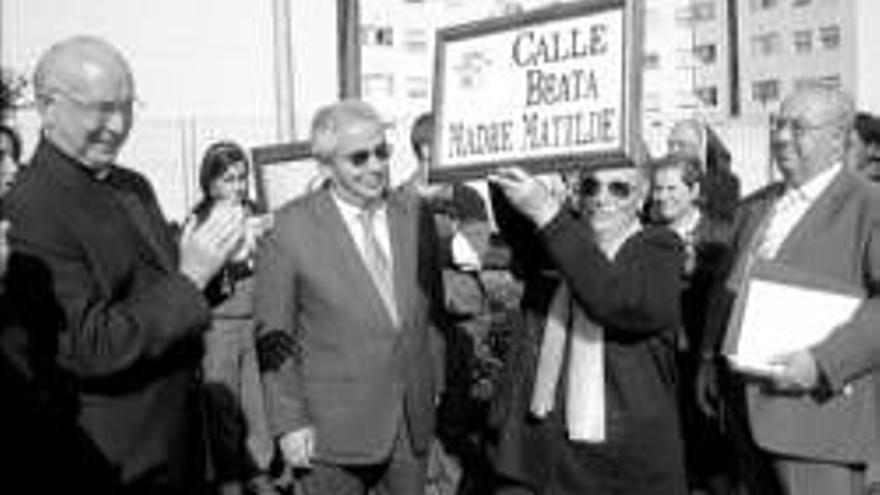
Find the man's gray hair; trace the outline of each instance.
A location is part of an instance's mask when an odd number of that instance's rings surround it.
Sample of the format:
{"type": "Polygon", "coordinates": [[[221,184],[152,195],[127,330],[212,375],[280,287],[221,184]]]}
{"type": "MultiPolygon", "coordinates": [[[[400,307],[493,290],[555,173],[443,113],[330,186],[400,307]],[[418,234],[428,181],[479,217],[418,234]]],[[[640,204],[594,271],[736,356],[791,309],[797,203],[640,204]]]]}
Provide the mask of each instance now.
{"type": "Polygon", "coordinates": [[[378,112],[369,104],[357,99],[344,99],[319,109],[313,118],[311,128],[311,146],[313,155],[322,163],[329,163],[338,149],[340,135],[345,127],[357,123],[373,124],[380,128],[385,128],[389,125],[382,120],[378,112]]]}

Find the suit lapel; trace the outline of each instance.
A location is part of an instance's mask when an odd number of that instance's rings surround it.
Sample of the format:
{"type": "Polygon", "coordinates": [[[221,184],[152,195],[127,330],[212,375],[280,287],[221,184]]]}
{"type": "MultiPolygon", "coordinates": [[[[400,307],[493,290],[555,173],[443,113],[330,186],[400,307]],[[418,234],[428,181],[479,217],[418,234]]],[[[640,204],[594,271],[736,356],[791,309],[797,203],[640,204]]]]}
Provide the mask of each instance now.
{"type": "MultiPolygon", "coordinates": [[[[369,306],[369,313],[377,318],[376,323],[385,328],[393,328],[392,320],[366,266],[348,227],[345,223],[341,214],[333,199],[329,190],[323,189],[316,198],[315,209],[317,220],[316,224],[321,227],[322,234],[326,236],[326,247],[331,263],[339,263],[345,280],[351,281],[352,294],[356,300],[367,301],[369,306]]],[[[394,267],[396,275],[397,266],[395,261],[394,267]]]]}
{"type": "Polygon", "coordinates": [[[742,221],[741,233],[735,241],[734,250],[738,254],[727,284],[728,288],[734,293],[738,292],[751,262],[756,246],[769,220],[770,211],[775,203],[782,194],[783,188],[779,187],[768,192],[767,196],[756,202],[749,207],[742,221]]]}
{"type": "Polygon", "coordinates": [[[776,257],[782,263],[792,263],[798,246],[803,245],[804,241],[812,237],[815,232],[825,231],[829,215],[837,210],[835,206],[843,203],[851,192],[852,178],[844,169],[833,180],[823,192],[810,206],[783,242],[776,257]]]}
{"type": "Polygon", "coordinates": [[[415,222],[412,217],[414,213],[412,206],[396,195],[392,195],[388,202],[388,219],[392,252],[395,295],[397,304],[399,323],[401,327],[405,327],[404,323],[408,314],[413,295],[411,278],[417,271],[415,253],[419,250],[414,248],[417,244],[415,222]]]}

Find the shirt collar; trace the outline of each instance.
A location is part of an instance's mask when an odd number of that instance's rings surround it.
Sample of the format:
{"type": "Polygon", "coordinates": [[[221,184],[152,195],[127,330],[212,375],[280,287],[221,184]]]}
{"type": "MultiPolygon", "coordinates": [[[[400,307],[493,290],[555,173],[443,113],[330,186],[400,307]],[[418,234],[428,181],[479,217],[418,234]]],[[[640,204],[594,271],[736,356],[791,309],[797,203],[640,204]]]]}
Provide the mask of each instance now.
{"type": "Polygon", "coordinates": [[[799,187],[790,188],[785,192],[800,200],[811,202],[815,201],[824,191],[843,168],[843,164],[839,162],[818,174],[799,187]]]}
{"type": "Polygon", "coordinates": [[[114,165],[108,165],[97,169],[86,165],[81,161],[65,152],[64,150],[44,135],[42,141],[51,153],[63,161],[68,163],[71,169],[83,173],[96,181],[103,182],[108,180],[114,165]]]}
{"type": "MultiPolygon", "coordinates": [[[[329,191],[340,212],[346,220],[355,220],[368,207],[353,204],[349,201],[344,200],[332,187],[329,191]]],[[[386,201],[377,201],[375,205],[371,205],[377,215],[382,215],[386,208],[386,201]]]]}

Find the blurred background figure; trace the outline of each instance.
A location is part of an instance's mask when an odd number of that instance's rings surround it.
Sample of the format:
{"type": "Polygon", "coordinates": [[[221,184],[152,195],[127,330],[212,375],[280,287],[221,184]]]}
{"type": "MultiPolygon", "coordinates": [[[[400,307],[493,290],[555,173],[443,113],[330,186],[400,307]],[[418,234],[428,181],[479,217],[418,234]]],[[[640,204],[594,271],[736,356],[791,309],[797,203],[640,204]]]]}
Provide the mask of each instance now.
{"type": "Polygon", "coordinates": [[[504,259],[501,247],[492,243],[492,231],[485,202],[477,190],[464,182],[427,183],[434,141],[435,123],[432,113],[424,113],[416,119],[411,130],[411,145],[418,162],[417,171],[410,181],[410,186],[424,199],[433,217],[439,243],[439,256],[444,286],[444,307],[452,323],[444,341],[445,388],[438,415],[438,436],[441,441],[433,446],[429,464],[429,490],[438,495],[454,495],[481,494],[486,492],[490,469],[485,454],[488,406],[494,375],[501,365],[490,346],[493,323],[493,297],[500,292],[492,290],[504,284],[505,266],[499,266],[499,260],[504,259]]]}
{"type": "Polygon", "coordinates": [[[848,159],[850,167],[854,170],[875,182],[880,181],[880,118],[866,112],[860,112],[856,115],[850,141],[850,155],[848,159]]]}
{"type": "Polygon", "coordinates": [[[680,238],[685,245],[684,284],[681,301],[683,331],[678,344],[678,361],[680,382],[679,399],[681,408],[688,477],[692,493],[728,494],[733,484],[732,452],[723,435],[721,425],[700,412],[694,394],[696,373],[701,359],[699,348],[708,308],[710,289],[719,275],[720,263],[726,253],[732,223],[703,214],[701,189],[704,177],[698,158],[688,155],[669,155],[651,162],[653,222],[670,227],[680,238]]]}
{"type": "Polygon", "coordinates": [[[711,127],[695,119],[686,119],[675,123],[670,132],[667,141],[667,151],[671,154],[681,154],[697,158],[701,164],[701,171],[704,175],[701,191],[703,206],[703,213],[710,217],[731,221],[740,198],[740,181],[731,169],[731,157],[729,151],[711,127]]]}
{"type": "Polygon", "coordinates": [[[250,166],[245,149],[232,141],[222,141],[213,144],[206,151],[202,160],[199,177],[202,199],[193,209],[191,220],[199,225],[216,208],[239,208],[244,210],[246,233],[242,243],[232,257],[209,282],[204,292],[213,307],[212,329],[204,335],[205,353],[203,362],[206,415],[209,451],[216,488],[220,494],[269,493],[272,486],[268,473],[272,452],[272,444],[268,429],[258,368],[253,321],[252,292],[256,239],[271,226],[271,216],[259,214],[258,209],[248,196],[250,166]]]}
{"type": "Polygon", "coordinates": [[[14,129],[0,123],[0,197],[4,196],[10,188],[18,174],[21,164],[22,145],[20,137],[14,129]]]}

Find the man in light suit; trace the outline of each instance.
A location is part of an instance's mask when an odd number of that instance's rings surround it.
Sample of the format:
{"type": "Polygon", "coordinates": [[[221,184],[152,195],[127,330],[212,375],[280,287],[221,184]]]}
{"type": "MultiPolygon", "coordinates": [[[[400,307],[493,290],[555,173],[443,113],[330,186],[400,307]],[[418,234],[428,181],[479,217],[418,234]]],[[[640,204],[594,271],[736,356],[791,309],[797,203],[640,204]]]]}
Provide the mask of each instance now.
{"type": "MultiPolygon", "coordinates": [[[[749,424],[756,443],[768,454],[784,494],[863,494],[866,460],[878,458],[880,446],[880,378],[877,374],[880,350],[880,196],[865,181],[846,168],[847,138],[852,126],[853,106],[849,98],[839,91],[816,87],[800,89],[782,103],[781,110],[772,127],[772,152],[784,180],[755,193],[739,210],[733,242],[734,253],[726,288],[715,296],[702,352],[718,352],[733,300],[755,259],[767,259],[846,284],[862,287],[866,298],[852,318],[814,346],[776,357],[777,370],[762,384],[749,381],[746,390],[749,424]]],[[[725,342],[723,350],[729,350],[733,342],[725,342]]]]}
{"type": "Polygon", "coordinates": [[[439,392],[433,333],[442,303],[432,219],[414,194],[389,189],[389,146],[385,137],[386,126],[372,107],[358,100],[344,100],[318,110],[313,120],[311,134],[313,154],[330,175],[325,186],[283,207],[275,216],[275,226],[259,252],[256,278],[255,311],[261,349],[274,356],[266,360],[264,379],[270,427],[279,441],[284,461],[296,468],[306,468],[300,485],[306,494],[364,494],[373,489],[379,494],[409,495],[424,491],[427,449],[434,425],[434,408],[439,392]]]}
{"type": "MultiPolygon", "coordinates": [[[[32,482],[56,484],[63,490],[84,493],[197,494],[204,475],[197,382],[201,356],[201,338],[210,320],[209,306],[201,291],[242,239],[242,212],[229,209],[209,216],[198,228],[186,228],[178,241],[174,238],[148,181],[141,174],[114,163],[132,127],[136,86],[129,65],[117,49],[101,39],[79,36],[56,43],[42,55],[34,73],[34,87],[42,137],[26,171],[3,202],[11,223],[10,244],[14,254],[10,260],[6,294],[17,324],[23,325],[26,344],[16,348],[27,365],[19,397],[12,399],[27,424],[17,425],[11,447],[6,434],[3,448],[15,459],[10,475],[32,477],[32,482]]],[[[30,486],[30,493],[52,493],[52,489],[30,486]]]]}

